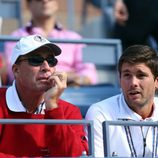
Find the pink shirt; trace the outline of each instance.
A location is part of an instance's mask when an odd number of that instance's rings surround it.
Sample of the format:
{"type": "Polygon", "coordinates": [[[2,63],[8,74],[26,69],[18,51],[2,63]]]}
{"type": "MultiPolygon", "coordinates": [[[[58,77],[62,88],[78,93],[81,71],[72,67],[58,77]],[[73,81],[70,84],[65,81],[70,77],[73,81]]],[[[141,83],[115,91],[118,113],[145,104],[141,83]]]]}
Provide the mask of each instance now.
{"type": "MultiPolygon", "coordinates": [[[[90,63],[83,63],[82,58],[82,52],[83,44],[73,44],[69,43],[67,44],[61,43],[57,43],[57,45],[61,48],[62,52],[57,58],[59,62],[58,63],[56,67],[57,69],[57,71],[74,72],[79,75],[89,76],[89,79],[90,77],[92,83],[95,84],[97,83],[97,74],[96,69],[94,64],[90,63]]],[[[75,32],[61,28],[55,28],[57,29],[52,29],[52,31],[49,35],[48,37],[50,38],[61,39],[73,39],[77,40],[81,39],[81,36],[75,32]]],[[[38,34],[43,35],[43,33],[42,29],[35,27],[28,26],[21,28],[13,32],[12,35],[17,37],[26,36],[32,34],[38,34]]],[[[5,47],[5,53],[7,61],[8,66],[9,77],[11,81],[13,80],[13,76],[11,68],[10,61],[11,56],[13,47],[15,46],[15,42],[6,42],[5,47]]]]}

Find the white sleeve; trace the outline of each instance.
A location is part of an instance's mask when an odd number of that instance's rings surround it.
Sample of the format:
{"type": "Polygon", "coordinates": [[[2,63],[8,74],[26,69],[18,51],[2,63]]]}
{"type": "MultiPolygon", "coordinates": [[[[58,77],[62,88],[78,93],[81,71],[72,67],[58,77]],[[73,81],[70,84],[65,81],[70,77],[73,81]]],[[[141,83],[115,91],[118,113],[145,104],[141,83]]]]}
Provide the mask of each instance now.
{"type": "MultiPolygon", "coordinates": [[[[85,119],[88,120],[93,120],[94,126],[94,147],[95,157],[104,157],[103,139],[102,128],[102,123],[105,119],[103,112],[101,112],[101,109],[96,105],[98,104],[93,104],[95,105],[90,106],[89,110],[87,112],[85,119]]],[[[86,129],[86,132],[88,135],[87,131],[86,129]]]]}

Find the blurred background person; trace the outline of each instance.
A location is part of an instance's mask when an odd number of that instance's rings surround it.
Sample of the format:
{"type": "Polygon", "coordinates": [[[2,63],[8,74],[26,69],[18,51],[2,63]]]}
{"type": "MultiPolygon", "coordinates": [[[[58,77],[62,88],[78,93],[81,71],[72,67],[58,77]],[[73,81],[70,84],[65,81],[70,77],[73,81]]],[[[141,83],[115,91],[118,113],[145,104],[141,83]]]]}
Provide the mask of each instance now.
{"type": "Polygon", "coordinates": [[[86,0],[89,2],[94,6],[97,8],[101,9],[103,24],[102,22],[103,27],[102,34],[103,34],[103,38],[116,38],[121,39],[122,43],[124,49],[130,46],[130,45],[139,44],[145,44],[149,45],[155,49],[157,49],[158,35],[158,11],[157,9],[158,5],[158,1],[156,0],[138,0],[140,1],[134,0],[86,0]]]}
{"type": "Polygon", "coordinates": [[[123,48],[125,48],[131,45],[136,44],[146,44],[150,45],[154,47],[155,45],[154,41],[158,42],[158,8],[158,1],[156,0],[115,0],[114,7],[114,14],[116,22],[114,28],[114,36],[115,38],[119,38],[122,40],[123,48]],[[155,40],[151,40],[150,36],[152,36],[155,40]]]}
{"type": "MultiPolygon", "coordinates": [[[[28,4],[28,8],[31,14],[31,19],[29,23],[25,26],[16,30],[12,33],[13,36],[17,36],[17,37],[30,35],[35,34],[39,34],[47,38],[64,39],[73,39],[77,40],[82,38],[80,35],[75,32],[68,30],[67,30],[58,22],[57,18],[58,4],[57,0],[26,0],[27,4],[28,4]]],[[[81,85],[87,85],[96,84],[97,82],[97,74],[96,69],[94,64],[90,63],[83,63],[82,58],[82,51],[83,45],[79,44],[65,44],[61,43],[63,44],[58,44],[61,48],[62,49],[62,53],[60,57],[58,57],[58,61],[59,61],[57,68],[58,71],[63,70],[67,72],[68,74],[68,84],[69,86],[74,85],[80,86],[81,85]]],[[[10,63],[11,51],[15,44],[14,42],[7,42],[5,45],[5,53],[7,61],[8,69],[8,84],[11,84],[13,80],[13,75],[11,69],[10,63]]]]}

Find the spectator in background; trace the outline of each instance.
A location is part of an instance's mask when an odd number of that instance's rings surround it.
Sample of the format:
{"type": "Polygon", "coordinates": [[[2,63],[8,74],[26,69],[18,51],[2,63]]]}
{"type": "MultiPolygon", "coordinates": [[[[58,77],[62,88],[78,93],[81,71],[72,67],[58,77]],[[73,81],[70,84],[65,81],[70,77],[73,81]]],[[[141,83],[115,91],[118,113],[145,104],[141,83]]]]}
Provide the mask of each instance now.
{"type": "MultiPolygon", "coordinates": [[[[25,26],[22,28],[20,28],[12,33],[13,36],[19,36],[17,37],[38,34],[42,35],[47,38],[64,39],[72,39],[76,40],[81,39],[80,35],[72,31],[64,29],[58,22],[56,18],[58,9],[58,4],[57,0],[27,0],[28,7],[30,11],[31,15],[31,19],[29,23],[25,26]]],[[[97,82],[97,74],[96,69],[94,64],[90,63],[83,63],[82,58],[82,51],[83,45],[79,44],[57,44],[61,47],[62,51],[62,55],[58,57],[59,64],[58,62],[57,69],[58,71],[63,70],[68,73],[68,85],[78,85],[76,86],[85,85],[96,84],[97,82]]],[[[11,83],[13,79],[13,77],[10,64],[11,51],[15,43],[11,42],[9,42],[5,44],[5,52],[8,65],[9,77],[9,83],[11,83]]]]}
{"type": "MultiPolygon", "coordinates": [[[[95,155],[97,157],[104,157],[103,138],[102,127],[102,123],[107,120],[108,121],[115,121],[119,120],[130,121],[130,120],[137,121],[158,121],[158,97],[155,97],[155,93],[158,86],[158,53],[148,46],[140,45],[134,45],[126,49],[122,55],[119,60],[118,67],[120,84],[122,89],[122,93],[120,94],[104,100],[93,105],[89,108],[85,119],[94,121],[94,133],[95,155]]],[[[122,127],[118,126],[114,126],[109,128],[110,156],[127,157],[147,157],[158,156],[157,150],[158,136],[154,137],[154,133],[152,128],[146,126],[142,127],[132,127],[128,128],[127,126],[122,127]]]]}
{"type": "Polygon", "coordinates": [[[3,53],[0,53],[0,87],[2,85],[6,85],[6,81],[8,80],[6,78],[7,74],[6,76],[7,70],[6,61],[3,53]]]}
{"type": "MultiPolygon", "coordinates": [[[[19,40],[13,50],[11,61],[12,68],[15,79],[12,86],[8,88],[0,88],[0,119],[42,119],[40,120],[48,119],[68,119],[81,120],[82,118],[79,108],[71,104],[60,99],[61,94],[67,86],[67,76],[65,72],[60,72],[56,71],[56,66],[58,62],[56,58],[61,53],[61,49],[56,45],[39,35],[31,35],[22,38],[19,40]]],[[[88,152],[88,148],[84,130],[82,125],[64,125],[55,124],[57,125],[34,124],[10,125],[0,124],[0,157],[14,158],[19,157],[77,157],[81,156],[83,152],[88,152]]]]}
{"type": "Polygon", "coordinates": [[[135,44],[147,44],[154,48],[158,49],[157,47],[158,39],[158,9],[158,1],[156,0],[86,0],[90,2],[94,5],[94,6],[101,9],[103,17],[104,23],[104,30],[103,35],[105,32],[105,38],[116,38],[121,39],[123,45],[123,49],[135,44]]]}
{"type": "Polygon", "coordinates": [[[158,42],[158,8],[158,1],[156,0],[115,0],[114,9],[114,14],[116,22],[115,24],[114,31],[114,37],[116,38],[120,38],[122,41],[123,47],[124,49],[131,45],[136,44],[147,44],[155,47],[155,43],[151,40],[150,36],[152,36],[155,40],[157,44],[158,42]]]}

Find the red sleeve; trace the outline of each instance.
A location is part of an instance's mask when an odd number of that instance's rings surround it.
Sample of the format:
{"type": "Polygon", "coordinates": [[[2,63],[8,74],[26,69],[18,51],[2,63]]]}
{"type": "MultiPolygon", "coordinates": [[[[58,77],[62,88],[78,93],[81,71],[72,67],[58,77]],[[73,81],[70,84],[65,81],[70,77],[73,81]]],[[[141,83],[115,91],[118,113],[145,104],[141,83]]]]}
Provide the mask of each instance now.
{"type": "MultiPolygon", "coordinates": [[[[5,107],[4,107],[6,104],[5,96],[6,92],[6,88],[0,88],[0,119],[2,119],[6,116],[4,116],[5,110],[4,111],[5,107]]],[[[9,158],[16,158],[16,157],[12,155],[6,154],[0,152],[0,158],[2,157],[9,158]]],[[[0,137],[1,139],[1,135],[3,126],[4,125],[0,124],[0,137]]]]}
{"type": "MultiPolygon", "coordinates": [[[[5,111],[4,108],[5,110],[4,106],[6,105],[6,98],[5,100],[6,96],[6,88],[0,88],[0,119],[3,119],[5,114],[4,115],[5,111]]],[[[0,136],[1,138],[2,128],[2,124],[0,124],[0,136]]]]}
{"type": "Polygon", "coordinates": [[[0,158],[16,158],[16,156],[6,154],[2,153],[0,153],[0,158]]]}
{"type": "MultiPolygon", "coordinates": [[[[88,154],[88,146],[87,142],[85,138],[85,134],[84,129],[82,125],[50,125],[48,126],[47,127],[46,137],[46,141],[48,144],[49,149],[51,149],[51,155],[61,156],[74,157],[81,156],[83,151],[86,151],[88,154]]],[[[82,120],[82,117],[79,108],[73,105],[66,102],[60,100],[58,108],[52,110],[46,111],[46,119],[69,119],[82,120]]]]}
{"type": "MultiPolygon", "coordinates": [[[[17,156],[12,155],[8,154],[5,154],[0,152],[0,158],[17,158],[17,156]]],[[[21,157],[19,158],[29,158],[31,157],[23,156],[21,157]]],[[[38,157],[34,157],[37,158],[44,158],[40,156],[38,157]]]]}

